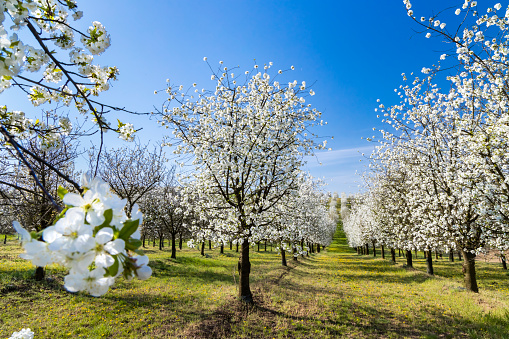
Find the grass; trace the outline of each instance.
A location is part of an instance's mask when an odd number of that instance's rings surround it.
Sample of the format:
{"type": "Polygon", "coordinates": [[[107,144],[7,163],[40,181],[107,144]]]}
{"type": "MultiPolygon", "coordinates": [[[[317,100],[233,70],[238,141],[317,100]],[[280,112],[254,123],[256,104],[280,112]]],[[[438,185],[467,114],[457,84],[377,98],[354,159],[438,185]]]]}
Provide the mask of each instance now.
{"type": "Polygon", "coordinates": [[[425,262],[421,255],[414,262],[415,269],[403,269],[404,260],[400,257],[397,264],[370,256],[359,256],[347,247],[342,232],[338,231],[333,244],[326,251],[293,261],[288,259],[288,267],[281,267],[279,256],[274,252],[252,249],[252,289],[256,305],[245,305],[237,301],[234,272],[239,255],[225,247],[225,255],[220,255],[218,249],[205,251],[211,258],[203,258],[197,250],[185,248],[177,253],[177,259],[170,259],[171,252],[168,247],[161,251],[150,246],[147,250],[155,274],[147,281],[119,281],[108,294],[98,299],[82,294],[71,294],[62,289],[64,271],[58,267],[48,267],[46,281],[38,282],[31,279],[35,268],[17,257],[21,249],[14,238],[9,238],[6,246],[0,243],[0,338],[8,338],[12,332],[28,326],[36,333],[36,338],[282,338],[509,338],[509,275],[498,264],[478,262],[480,294],[473,294],[462,289],[461,262],[434,261],[436,277],[425,275],[425,262]]]}

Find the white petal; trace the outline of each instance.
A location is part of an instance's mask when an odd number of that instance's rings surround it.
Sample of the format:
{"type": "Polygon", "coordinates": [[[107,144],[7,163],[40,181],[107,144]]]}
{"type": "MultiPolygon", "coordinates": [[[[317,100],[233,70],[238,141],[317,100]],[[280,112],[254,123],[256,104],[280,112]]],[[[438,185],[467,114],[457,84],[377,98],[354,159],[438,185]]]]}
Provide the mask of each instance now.
{"type": "Polygon", "coordinates": [[[125,248],[125,241],[122,239],[117,239],[113,241],[106,244],[104,247],[105,250],[112,255],[115,255],[124,252],[125,248]]]}
{"type": "Polygon", "coordinates": [[[22,241],[23,242],[27,242],[31,241],[31,236],[29,232],[21,226],[19,222],[17,221],[13,221],[13,226],[17,233],[20,234],[22,241]]]}
{"type": "Polygon", "coordinates": [[[151,276],[152,272],[152,269],[148,266],[144,265],[136,271],[136,272],[138,279],[142,280],[146,280],[147,279],[151,276]]]}
{"type": "Polygon", "coordinates": [[[98,268],[106,268],[114,264],[114,258],[107,254],[103,253],[101,254],[96,256],[95,259],[95,263],[98,268]]]}
{"type": "Polygon", "coordinates": [[[43,230],[43,240],[48,243],[52,243],[54,241],[58,238],[62,236],[62,234],[56,231],[56,230],[55,226],[50,226],[43,230]]]}
{"type": "Polygon", "coordinates": [[[74,193],[66,193],[63,199],[64,204],[74,206],[82,206],[87,204],[81,195],[74,193]]]}
{"type": "Polygon", "coordinates": [[[103,228],[97,233],[95,237],[95,241],[100,244],[105,244],[110,241],[113,237],[113,229],[109,227],[104,227],[106,228],[103,228]]]}

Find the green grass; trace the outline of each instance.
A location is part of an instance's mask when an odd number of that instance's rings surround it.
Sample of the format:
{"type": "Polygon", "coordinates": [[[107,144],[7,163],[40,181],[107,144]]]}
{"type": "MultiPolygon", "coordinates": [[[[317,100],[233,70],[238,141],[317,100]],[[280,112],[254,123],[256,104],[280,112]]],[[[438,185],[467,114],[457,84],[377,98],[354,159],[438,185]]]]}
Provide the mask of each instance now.
{"type": "Polygon", "coordinates": [[[64,271],[58,267],[48,267],[46,281],[36,282],[30,278],[35,268],[17,257],[21,250],[14,237],[9,238],[7,245],[0,244],[0,338],[8,338],[12,332],[29,326],[38,338],[274,338],[509,338],[509,276],[500,265],[478,262],[480,294],[473,294],[462,289],[461,262],[435,261],[436,278],[425,275],[425,262],[421,255],[414,262],[415,270],[402,268],[404,261],[401,257],[396,264],[370,256],[359,256],[347,247],[342,232],[337,232],[334,244],[326,250],[295,262],[289,258],[287,267],[280,267],[280,257],[273,252],[252,250],[252,289],[256,305],[250,306],[237,302],[234,270],[237,265],[238,254],[225,248],[225,255],[219,255],[219,249],[206,250],[210,258],[201,257],[199,251],[186,248],[177,252],[177,259],[170,259],[171,250],[167,247],[161,251],[151,245],[146,249],[155,274],[147,281],[119,281],[105,297],[95,298],[82,294],[71,294],[62,289],[64,271]]]}

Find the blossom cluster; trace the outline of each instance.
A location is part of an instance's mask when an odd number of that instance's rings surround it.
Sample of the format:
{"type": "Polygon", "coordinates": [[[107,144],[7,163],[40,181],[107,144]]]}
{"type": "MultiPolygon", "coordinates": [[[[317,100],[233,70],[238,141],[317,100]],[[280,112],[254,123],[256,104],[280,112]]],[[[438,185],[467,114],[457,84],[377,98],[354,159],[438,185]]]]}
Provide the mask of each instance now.
{"type": "MultiPolygon", "coordinates": [[[[118,69],[113,66],[102,67],[93,63],[94,56],[103,53],[110,45],[110,37],[103,25],[95,20],[85,32],[77,30],[68,19],[71,13],[74,20],[78,20],[84,15],[78,8],[75,0],[62,1],[52,0],[8,0],[0,2],[0,93],[12,86],[18,86],[28,93],[28,99],[35,106],[59,101],[68,107],[72,102],[80,113],[94,115],[93,121],[102,129],[109,126],[103,115],[94,106],[89,97],[109,89],[109,82],[117,79],[118,69]],[[28,43],[25,34],[17,33],[27,29],[35,38],[36,44],[28,43]],[[79,36],[82,47],[76,44],[75,34],[79,36]],[[68,59],[61,58],[68,53],[68,59]],[[65,53],[53,53],[59,50],[65,53]]],[[[50,148],[57,148],[61,145],[60,134],[64,132],[56,126],[44,128],[35,124],[32,119],[26,118],[22,112],[11,110],[4,106],[0,118],[0,123],[8,129],[14,136],[22,138],[34,134],[41,136],[43,147],[50,148]]],[[[125,138],[126,133],[122,133],[121,137],[125,138]]]]}
{"type": "Polygon", "coordinates": [[[34,332],[29,328],[25,328],[20,331],[16,332],[13,333],[9,339],[33,339],[34,337],[34,332]]]}
{"type": "Polygon", "coordinates": [[[91,178],[85,174],[82,183],[84,194],[71,193],[60,187],[59,193],[66,207],[60,215],[54,225],[47,227],[41,233],[31,234],[16,221],[12,224],[21,237],[25,251],[20,257],[31,261],[36,266],[44,266],[55,263],[60,264],[69,269],[69,274],[65,277],[64,286],[70,292],[86,291],[93,296],[100,296],[106,293],[117,277],[121,275],[128,279],[135,277],[144,280],[150,277],[152,271],[148,264],[148,258],[138,249],[141,245],[139,227],[144,219],[136,204],[131,212],[131,218],[128,218],[124,210],[127,200],[121,199],[110,191],[108,184],[99,178],[91,178]]]}

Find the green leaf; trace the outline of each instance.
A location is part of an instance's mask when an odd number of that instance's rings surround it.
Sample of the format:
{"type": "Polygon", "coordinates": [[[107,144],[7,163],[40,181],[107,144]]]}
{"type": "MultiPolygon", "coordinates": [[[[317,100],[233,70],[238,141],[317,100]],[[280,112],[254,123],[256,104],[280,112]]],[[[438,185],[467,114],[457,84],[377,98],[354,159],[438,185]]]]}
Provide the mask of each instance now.
{"type": "Polygon", "coordinates": [[[95,227],[94,230],[94,236],[96,235],[98,231],[105,227],[109,227],[113,217],[113,213],[112,209],[109,209],[104,212],[105,221],[100,225],[95,227]]]}
{"type": "Polygon", "coordinates": [[[131,220],[131,219],[124,222],[124,227],[120,230],[118,238],[124,239],[124,241],[128,242],[129,237],[137,230],[139,224],[139,220],[131,220]]]}
{"type": "Polygon", "coordinates": [[[142,241],[138,239],[129,238],[129,239],[126,243],[126,249],[133,251],[135,251],[142,245],[142,241]]]}
{"type": "Polygon", "coordinates": [[[111,266],[106,269],[107,273],[106,272],[106,276],[111,276],[113,277],[117,275],[119,268],[119,261],[117,256],[113,256],[115,261],[114,262],[111,266]]]}
{"type": "MultiPolygon", "coordinates": [[[[68,193],[68,190],[61,186],[59,186],[57,191],[59,198],[63,200],[64,196],[68,193]]],[[[36,125],[39,121],[37,119],[36,125]]]]}

